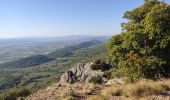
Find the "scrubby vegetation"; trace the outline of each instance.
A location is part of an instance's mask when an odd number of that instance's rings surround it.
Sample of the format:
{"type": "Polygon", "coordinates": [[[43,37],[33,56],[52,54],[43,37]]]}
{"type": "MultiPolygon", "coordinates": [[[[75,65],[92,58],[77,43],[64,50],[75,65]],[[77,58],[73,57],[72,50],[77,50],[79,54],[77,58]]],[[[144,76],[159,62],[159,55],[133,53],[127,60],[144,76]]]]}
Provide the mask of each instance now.
{"type": "Polygon", "coordinates": [[[25,88],[15,88],[13,89],[12,89],[8,91],[1,94],[0,95],[0,100],[15,100],[19,97],[25,97],[31,94],[30,90],[29,90],[25,88]]]}
{"type": "Polygon", "coordinates": [[[121,76],[126,76],[128,82],[134,82],[142,78],[156,79],[162,77],[168,77],[170,73],[170,67],[169,69],[170,63],[170,52],[169,54],[170,48],[170,5],[167,4],[163,2],[161,2],[157,0],[147,0],[143,5],[131,11],[127,11],[124,15],[124,16],[128,21],[129,22],[125,23],[122,24],[122,28],[123,32],[120,34],[113,36],[111,40],[108,42],[107,47],[108,52],[107,54],[107,58],[108,62],[112,63],[113,66],[121,76]]]}
{"type": "Polygon", "coordinates": [[[106,88],[103,90],[102,90],[100,95],[107,97],[110,96],[122,96],[132,98],[132,97],[137,98],[145,97],[147,96],[158,95],[162,95],[164,91],[166,91],[170,90],[170,88],[169,81],[158,81],[156,82],[147,80],[143,81],[145,80],[141,81],[131,84],[123,85],[114,85],[111,87],[106,88]]]}
{"type": "Polygon", "coordinates": [[[169,95],[170,87],[170,81],[165,79],[163,80],[156,81],[150,80],[142,80],[135,83],[121,84],[118,81],[114,84],[110,86],[108,86],[90,83],[86,84],[78,83],[72,84],[68,86],[62,85],[64,86],[57,86],[56,84],[51,86],[46,89],[40,91],[35,94],[34,94],[27,98],[30,100],[35,99],[41,100],[44,99],[50,100],[54,100],[54,98],[56,98],[60,100],[101,100],[154,100],[169,100],[170,97],[167,95],[169,95]],[[163,97],[162,99],[158,99],[159,97],[163,97]],[[167,97],[166,99],[164,98],[167,97]]]}
{"type": "Polygon", "coordinates": [[[95,76],[91,77],[92,78],[88,81],[91,83],[97,84],[101,84],[102,82],[102,77],[99,75],[95,76]]]}
{"type": "Polygon", "coordinates": [[[94,63],[91,67],[91,69],[96,70],[102,70],[103,71],[111,69],[111,65],[106,63],[106,62],[100,59],[96,60],[92,63],[94,63]]]}
{"type": "Polygon", "coordinates": [[[54,58],[49,57],[42,55],[38,55],[34,56],[31,56],[24,58],[18,60],[5,63],[1,64],[0,63],[0,68],[23,68],[27,67],[34,66],[49,62],[55,60],[54,58]]]}
{"type": "MultiPolygon", "coordinates": [[[[83,54],[83,52],[80,51],[84,51],[83,50],[83,49],[88,50],[86,49],[93,48],[95,46],[100,46],[105,43],[102,42],[97,40],[93,40],[93,41],[84,42],[73,46],[69,46],[58,50],[54,52],[49,53],[48,56],[51,57],[55,58],[64,57],[72,57],[78,55],[76,54],[81,55],[88,56],[86,55],[85,54],[89,54],[87,53],[86,52],[89,52],[87,51],[85,52],[85,50],[83,54]],[[82,52],[81,53],[80,53],[78,52],[82,52]]],[[[96,51],[91,51],[94,52],[96,51]]],[[[98,49],[97,51],[99,51],[98,49]]],[[[101,49],[102,51],[102,48],[101,49]]]]}
{"type": "Polygon", "coordinates": [[[88,95],[92,94],[94,89],[96,85],[97,84],[89,83],[87,84],[85,84],[83,88],[84,93],[83,91],[84,94],[88,94],[88,95]]]}

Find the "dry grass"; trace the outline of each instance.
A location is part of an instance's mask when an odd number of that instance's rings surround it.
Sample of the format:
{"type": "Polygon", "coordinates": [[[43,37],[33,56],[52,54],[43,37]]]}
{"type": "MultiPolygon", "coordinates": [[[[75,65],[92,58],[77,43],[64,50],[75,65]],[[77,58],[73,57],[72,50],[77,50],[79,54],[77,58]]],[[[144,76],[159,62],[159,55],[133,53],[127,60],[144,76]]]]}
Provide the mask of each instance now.
{"type": "Polygon", "coordinates": [[[68,96],[63,99],[64,100],[74,100],[76,99],[72,96],[68,96]]]}
{"type": "Polygon", "coordinates": [[[114,86],[116,85],[109,87],[108,87],[103,90],[102,90],[101,94],[104,96],[121,96],[123,91],[123,87],[118,85],[119,86],[114,86]]]}
{"type": "Polygon", "coordinates": [[[75,92],[71,89],[68,89],[64,92],[66,93],[63,93],[64,98],[65,97],[70,96],[75,96],[75,92]]]}
{"type": "Polygon", "coordinates": [[[62,95],[63,99],[64,100],[75,100],[75,98],[77,95],[77,93],[73,87],[75,86],[68,86],[64,88],[66,89],[63,90],[63,97],[62,95]]]}
{"type": "Polygon", "coordinates": [[[87,99],[89,100],[108,100],[110,99],[106,96],[100,95],[94,95],[96,96],[92,96],[87,99]]]}
{"type": "MultiPolygon", "coordinates": [[[[161,93],[165,91],[170,91],[170,80],[156,81],[142,80],[144,81],[140,81],[132,84],[120,85],[116,85],[109,87],[104,88],[101,92],[100,95],[97,95],[90,98],[102,98],[100,97],[104,98],[117,96],[122,96],[132,98],[140,98],[150,96],[159,95],[163,94],[161,93]]],[[[104,100],[106,99],[102,99],[100,100],[104,100]]]]}
{"type": "Polygon", "coordinates": [[[139,82],[132,84],[127,85],[126,88],[125,90],[124,88],[124,91],[125,95],[131,97],[131,96],[140,97],[152,95],[159,95],[164,91],[168,90],[169,88],[168,84],[164,84],[163,82],[157,81],[159,82],[147,81],[139,81],[139,82]]]}
{"type": "Polygon", "coordinates": [[[96,85],[91,83],[87,84],[85,84],[83,88],[84,94],[91,94],[92,93],[94,88],[95,88],[96,85]]]}
{"type": "Polygon", "coordinates": [[[93,90],[97,85],[89,83],[87,84],[81,84],[77,83],[69,86],[66,86],[64,92],[63,90],[63,94],[64,100],[75,100],[75,98],[79,97],[83,97],[87,95],[91,95],[93,92],[93,90]]]}
{"type": "MultiPolygon", "coordinates": [[[[165,79],[161,81],[152,81],[144,80],[131,84],[116,84],[112,86],[108,86],[92,84],[75,84],[68,86],[60,86],[52,85],[46,89],[44,90],[39,91],[31,96],[27,99],[25,100],[55,100],[56,97],[57,99],[58,100],[86,100],[84,99],[89,100],[137,100],[143,98],[145,99],[142,100],[150,100],[150,98],[154,98],[154,96],[158,96],[156,97],[162,96],[162,98],[169,97],[165,94],[170,92],[167,91],[170,91],[170,80],[165,80],[165,79]],[[147,96],[149,99],[146,98],[147,96]],[[45,97],[47,98],[44,98],[45,97]]],[[[169,100],[170,98],[169,99],[166,100],[169,100]]]]}

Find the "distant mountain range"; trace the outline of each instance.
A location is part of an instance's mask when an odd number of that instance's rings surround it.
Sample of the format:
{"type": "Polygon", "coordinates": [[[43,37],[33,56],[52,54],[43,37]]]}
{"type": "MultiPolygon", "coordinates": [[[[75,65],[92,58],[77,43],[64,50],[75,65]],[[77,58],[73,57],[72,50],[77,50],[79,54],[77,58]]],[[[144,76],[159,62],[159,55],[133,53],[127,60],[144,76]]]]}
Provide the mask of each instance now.
{"type": "Polygon", "coordinates": [[[41,43],[39,44],[44,43],[58,42],[63,43],[78,43],[87,41],[94,40],[106,41],[112,37],[110,36],[85,36],[87,35],[83,36],[75,35],[73,36],[67,36],[51,37],[34,37],[22,38],[6,39],[0,39],[0,47],[5,46],[21,45],[35,44],[36,42],[36,44],[41,43]]]}

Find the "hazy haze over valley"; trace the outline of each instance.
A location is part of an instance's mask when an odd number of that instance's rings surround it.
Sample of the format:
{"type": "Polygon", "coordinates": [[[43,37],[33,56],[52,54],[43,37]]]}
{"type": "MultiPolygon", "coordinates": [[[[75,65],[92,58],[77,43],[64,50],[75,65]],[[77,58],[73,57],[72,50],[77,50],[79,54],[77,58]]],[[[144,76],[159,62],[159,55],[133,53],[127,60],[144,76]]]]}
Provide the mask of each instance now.
{"type": "Polygon", "coordinates": [[[70,36],[52,37],[41,37],[23,38],[5,39],[0,39],[0,63],[7,62],[19,59],[19,58],[23,58],[28,56],[40,54],[47,54],[58,49],[71,45],[79,44],[79,43],[91,40],[95,40],[106,41],[112,36],[80,36],[82,35],[78,36],[74,35],[76,36],[70,36]]]}

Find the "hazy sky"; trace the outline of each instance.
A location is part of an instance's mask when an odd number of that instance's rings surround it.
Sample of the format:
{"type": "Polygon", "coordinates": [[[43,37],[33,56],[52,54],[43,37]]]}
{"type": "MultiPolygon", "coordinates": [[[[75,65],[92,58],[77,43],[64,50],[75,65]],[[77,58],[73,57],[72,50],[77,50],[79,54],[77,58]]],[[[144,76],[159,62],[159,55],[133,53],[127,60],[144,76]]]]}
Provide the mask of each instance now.
{"type": "MultiPolygon", "coordinates": [[[[132,9],[139,6],[143,3],[143,0],[0,0],[0,38],[26,37],[28,36],[32,37],[33,36],[49,36],[72,35],[111,35],[119,33],[121,31],[120,24],[121,23],[125,21],[122,18],[124,12],[132,9]]],[[[170,0],[164,0],[169,3],[170,3],[170,0]]]]}

